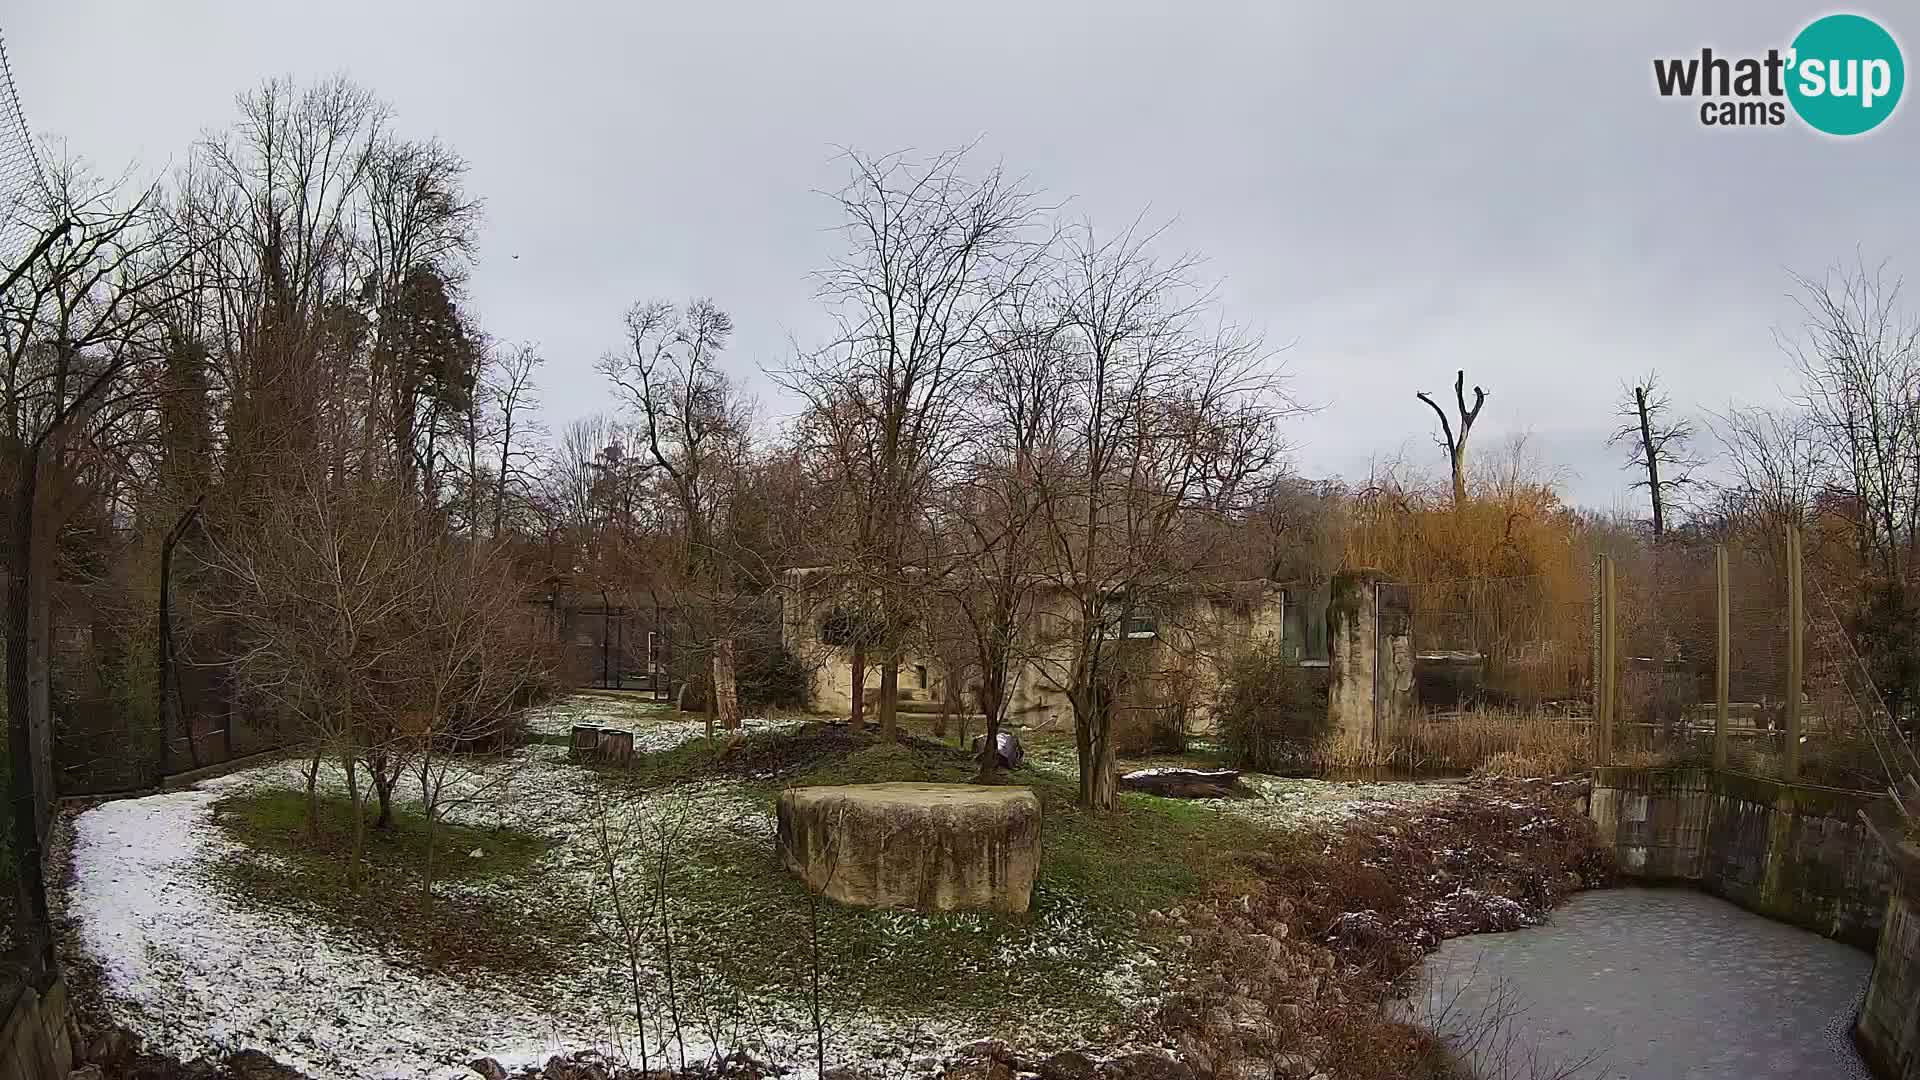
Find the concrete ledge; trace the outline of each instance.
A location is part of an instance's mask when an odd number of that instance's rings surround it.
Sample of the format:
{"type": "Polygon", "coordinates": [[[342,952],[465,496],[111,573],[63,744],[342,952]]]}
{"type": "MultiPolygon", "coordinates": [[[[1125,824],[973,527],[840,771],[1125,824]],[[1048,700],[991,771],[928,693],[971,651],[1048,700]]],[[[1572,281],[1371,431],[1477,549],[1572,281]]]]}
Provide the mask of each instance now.
{"type": "Polygon", "coordinates": [[[1877,948],[1874,970],[1867,995],[1853,1030],[1856,1046],[1874,1074],[1884,1080],[1920,1080],[1920,848],[1909,842],[1901,844],[1893,854],[1894,885],[1877,948]]]}
{"type": "Polygon", "coordinates": [[[1702,768],[1662,769],[1607,767],[1595,770],[1590,812],[1601,841],[1612,847],[1622,874],[1640,880],[1687,881],[1752,911],[1869,950],[1875,947],[1892,889],[1892,869],[1884,849],[1859,815],[1882,813],[1884,796],[1702,768]]]}

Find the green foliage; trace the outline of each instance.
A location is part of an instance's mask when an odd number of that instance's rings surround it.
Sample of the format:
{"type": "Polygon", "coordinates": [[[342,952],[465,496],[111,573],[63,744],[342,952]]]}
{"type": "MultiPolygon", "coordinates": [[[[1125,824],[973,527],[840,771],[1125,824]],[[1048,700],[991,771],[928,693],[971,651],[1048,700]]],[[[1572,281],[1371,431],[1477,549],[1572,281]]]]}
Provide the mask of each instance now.
{"type": "Polygon", "coordinates": [[[1226,674],[1217,713],[1220,732],[1234,760],[1245,768],[1277,772],[1303,765],[1326,726],[1327,692],[1324,671],[1305,668],[1278,647],[1248,649],[1234,658],[1226,674]]]}

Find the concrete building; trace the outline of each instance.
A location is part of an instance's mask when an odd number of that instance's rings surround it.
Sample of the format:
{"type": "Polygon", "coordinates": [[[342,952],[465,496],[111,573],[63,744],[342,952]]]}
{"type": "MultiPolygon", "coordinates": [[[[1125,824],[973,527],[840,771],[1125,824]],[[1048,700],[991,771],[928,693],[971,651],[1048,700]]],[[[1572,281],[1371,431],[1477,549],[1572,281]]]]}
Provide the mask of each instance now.
{"type": "MultiPolygon", "coordinates": [[[[1193,733],[1208,729],[1226,665],[1244,647],[1280,644],[1307,663],[1324,656],[1324,592],[1262,579],[1227,583],[1197,583],[1160,590],[1109,631],[1120,673],[1119,704],[1123,710],[1163,710],[1193,733]]],[[[824,712],[846,714],[852,702],[849,596],[828,568],[790,570],[782,596],[782,641],[811,672],[814,708],[824,712]]],[[[1050,584],[1037,586],[1038,610],[1030,620],[1023,658],[1010,680],[1007,720],[1032,727],[1072,725],[1072,710],[1064,686],[1080,621],[1077,599],[1065,588],[1050,584]]],[[[950,647],[944,658],[931,628],[939,623],[938,599],[929,591],[908,635],[899,675],[901,698],[910,701],[941,701],[957,670],[965,710],[977,710],[976,687],[964,648],[950,647]]],[[[864,689],[870,701],[878,694],[881,656],[870,654],[864,689]]]]}

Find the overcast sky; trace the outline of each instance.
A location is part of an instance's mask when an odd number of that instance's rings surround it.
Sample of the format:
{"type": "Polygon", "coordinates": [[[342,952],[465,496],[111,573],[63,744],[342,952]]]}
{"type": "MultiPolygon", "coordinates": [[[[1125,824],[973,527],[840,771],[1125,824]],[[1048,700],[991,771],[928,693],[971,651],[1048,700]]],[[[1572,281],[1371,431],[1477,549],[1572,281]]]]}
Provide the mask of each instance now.
{"type": "MultiPolygon", "coordinates": [[[[619,340],[621,311],[637,298],[710,296],[736,315],[732,364],[748,377],[826,333],[809,275],[833,250],[831,207],[815,191],[840,185],[836,148],[935,150],[970,141],[1102,223],[1171,219],[1168,247],[1203,254],[1230,316],[1283,345],[1295,392],[1322,408],[1292,426],[1302,473],[1364,477],[1370,460],[1404,451],[1439,464],[1415,389],[1448,390],[1457,366],[1491,393],[1474,441],[1484,446],[1526,430],[1544,455],[1569,469],[1569,497],[1595,508],[1620,504],[1628,478],[1604,443],[1621,380],[1654,369],[1690,410],[1777,399],[1788,373],[1772,332],[1795,321],[1786,276],[1862,254],[1920,274],[1914,188],[1920,165],[1920,117],[1911,101],[1873,135],[1841,142],[1798,126],[1720,130],[1700,126],[1695,106],[1655,95],[1653,57],[1780,48],[1825,5],[1778,2],[1559,5],[1075,3],[585,3],[10,0],[0,17],[29,121],[104,168],[168,172],[198,133],[230,122],[234,94],[271,76],[346,73],[392,102],[402,133],[440,136],[466,157],[487,217],[470,296],[485,328],[500,338],[537,341],[549,359],[543,391],[551,424],[609,406],[592,360],[619,340]]],[[[1860,9],[1901,37],[1920,15],[1886,4],[1860,9]]]]}

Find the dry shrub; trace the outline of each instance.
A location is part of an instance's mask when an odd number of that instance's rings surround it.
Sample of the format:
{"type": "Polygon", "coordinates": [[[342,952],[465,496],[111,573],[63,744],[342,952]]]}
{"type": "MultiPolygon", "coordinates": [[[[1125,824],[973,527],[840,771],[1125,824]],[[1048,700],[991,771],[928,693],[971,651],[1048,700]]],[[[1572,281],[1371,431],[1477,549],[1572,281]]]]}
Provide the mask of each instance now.
{"type": "Polygon", "coordinates": [[[1540,777],[1566,775],[1588,766],[1592,762],[1591,722],[1524,710],[1485,708],[1444,716],[1427,714],[1415,719],[1405,740],[1406,764],[1418,768],[1451,771],[1481,772],[1491,776],[1540,777]]]}
{"type": "Polygon", "coordinates": [[[1270,772],[1284,771],[1312,763],[1314,749],[1327,727],[1326,669],[1307,669],[1277,648],[1244,650],[1228,666],[1215,716],[1222,738],[1241,767],[1270,772]]]}
{"type": "Polygon", "coordinates": [[[1204,903],[1156,919],[1193,942],[1158,1015],[1160,1035],[1179,1048],[1181,1059],[1203,1075],[1244,1075],[1261,1063],[1278,1076],[1322,1072],[1358,1080],[1467,1076],[1453,1050],[1434,1033],[1396,1017],[1386,1005],[1405,974],[1443,939],[1461,934],[1510,929],[1536,921],[1571,890],[1605,883],[1608,860],[1572,793],[1549,785],[1488,783],[1410,817],[1398,811],[1354,824],[1332,842],[1294,835],[1248,857],[1249,876],[1220,886],[1204,903]]]}

